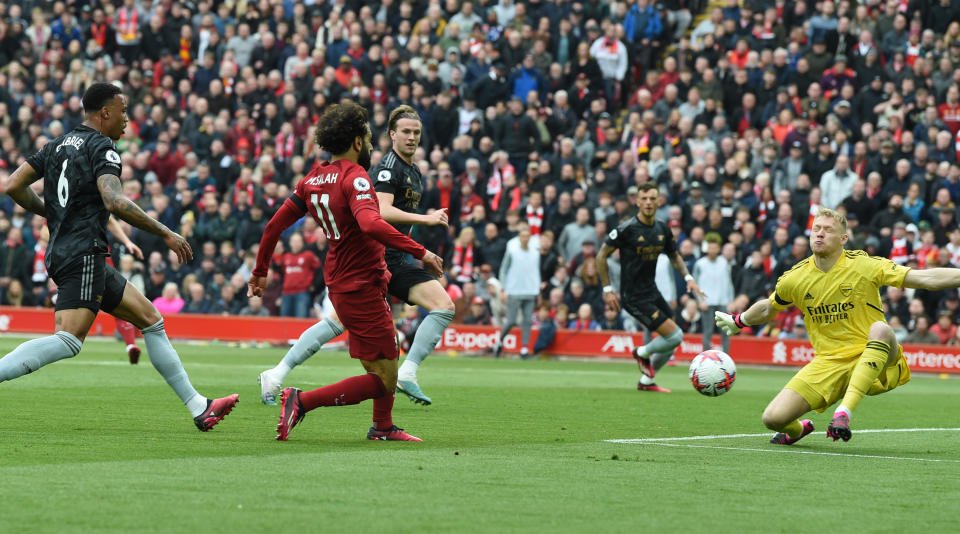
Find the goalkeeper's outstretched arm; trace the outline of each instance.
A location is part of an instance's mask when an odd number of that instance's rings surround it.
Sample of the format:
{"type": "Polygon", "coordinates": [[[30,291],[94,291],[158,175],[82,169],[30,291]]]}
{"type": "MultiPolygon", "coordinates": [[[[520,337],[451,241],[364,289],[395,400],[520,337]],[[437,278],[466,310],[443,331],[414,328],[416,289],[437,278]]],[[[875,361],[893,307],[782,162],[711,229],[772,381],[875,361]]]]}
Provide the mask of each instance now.
{"type": "Polygon", "coordinates": [[[933,291],[960,287],[960,269],[954,268],[931,268],[922,270],[912,269],[907,272],[903,280],[903,288],[909,288],[924,289],[933,291]]]}
{"type": "Polygon", "coordinates": [[[754,325],[763,324],[775,318],[778,312],[767,297],[756,302],[745,311],[739,314],[741,321],[746,325],[754,325]]]}
{"type": "Polygon", "coordinates": [[[758,301],[751,306],[745,311],[739,314],[732,315],[719,311],[715,312],[715,322],[719,328],[729,335],[736,333],[747,326],[754,325],[763,324],[775,318],[778,312],[767,297],[758,301]]]}

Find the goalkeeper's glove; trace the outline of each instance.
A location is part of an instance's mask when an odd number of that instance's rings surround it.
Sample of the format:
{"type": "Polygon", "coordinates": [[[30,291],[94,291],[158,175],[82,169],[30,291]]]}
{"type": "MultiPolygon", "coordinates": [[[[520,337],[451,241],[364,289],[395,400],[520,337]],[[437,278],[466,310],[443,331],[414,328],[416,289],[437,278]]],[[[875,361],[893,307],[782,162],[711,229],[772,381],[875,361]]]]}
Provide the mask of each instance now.
{"type": "Polygon", "coordinates": [[[748,325],[742,320],[742,314],[731,315],[720,311],[715,311],[715,323],[722,331],[728,335],[732,335],[739,332],[748,325]]]}

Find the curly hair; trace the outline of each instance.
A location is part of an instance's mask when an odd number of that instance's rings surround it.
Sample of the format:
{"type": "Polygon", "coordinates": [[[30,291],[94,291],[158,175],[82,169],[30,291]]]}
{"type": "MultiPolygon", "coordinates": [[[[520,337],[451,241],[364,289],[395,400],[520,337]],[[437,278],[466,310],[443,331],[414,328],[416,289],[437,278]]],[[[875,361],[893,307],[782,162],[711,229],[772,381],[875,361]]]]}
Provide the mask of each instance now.
{"type": "Polygon", "coordinates": [[[82,97],[82,103],[85,114],[93,113],[98,111],[109,104],[115,96],[122,93],[121,89],[111,83],[99,82],[91,85],[87,88],[82,97]]]}
{"type": "Polygon", "coordinates": [[[390,113],[388,121],[388,131],[395,131],[397,128],[397,122],[401,119],[412,119],[422,123],[422,119],[415,109],[408,105],[400,105],[390,113]]]}
{"type": "Polygon", "coordinates": [[[368,115],[366,109],[353,102],[345,102],[332,105],[322,114],[317,124],[313,141],[322,149],[334,155],[342,154],[348,151],[351,145],[357,137],[365,137],[368,131],[368,115]]]}

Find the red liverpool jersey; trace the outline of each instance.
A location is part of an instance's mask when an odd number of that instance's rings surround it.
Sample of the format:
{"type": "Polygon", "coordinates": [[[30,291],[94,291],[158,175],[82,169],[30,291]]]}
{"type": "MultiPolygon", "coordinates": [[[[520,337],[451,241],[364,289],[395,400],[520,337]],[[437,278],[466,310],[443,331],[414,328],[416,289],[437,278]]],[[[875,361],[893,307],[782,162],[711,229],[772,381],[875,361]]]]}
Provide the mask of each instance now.
{"type": "Polygon", "coordinates": [[[383,220],[379,212],[379,206],[369,177],[362,167],[346,159],[315,165],[311,172],[298,183],[292,195],[284,203],[265,228],[253,274],[257,276],[266,276],[270,258],[281,233],[306,214],[312,216],[325,234],[330,245],[325,266],[325,280],[330,292],[345,293],[373,287],[384,289],[390,277],[384,259],[384,245],[410,253],[420,259],[427,253],[424,248],[383,220]]]}
{"type": "MultiPolygon", "coordinates": [[[[307,211],[319,224],[325,234],[330,245],[325,268],[325,282],[335,292],[350,292],[369,286],[384,287],[390,279],[384,259],[384,245],[362,230],[358,220],[370,214],[362,214],[368,210],[379,216],[379,207],[370,179],[362,167],[348,160],[343,159],[333,162],[324,162],[314,167],[312,171],[297,184],[293,194],[303,201],[307,211]]],[[[418,246],[421,252],[415,255],[422,256],[422,247],[418,246]]]]}

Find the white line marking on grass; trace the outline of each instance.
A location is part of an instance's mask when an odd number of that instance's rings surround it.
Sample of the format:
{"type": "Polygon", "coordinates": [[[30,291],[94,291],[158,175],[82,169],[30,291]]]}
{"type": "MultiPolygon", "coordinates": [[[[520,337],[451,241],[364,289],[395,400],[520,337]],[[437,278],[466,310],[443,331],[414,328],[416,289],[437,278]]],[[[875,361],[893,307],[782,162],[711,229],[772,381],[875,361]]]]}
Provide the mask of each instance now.
{"type": "MultiPolygon", "coordinates": [[[[765,437],[773,434],[769,433],[734,434],[673,437],[649,438],[621,439],[617,439],[603,440],[610,443],[637,444],[680,441],[688,441],[735,438],[750,437],[765,437]]],[[[899,429],[859,429],[854,432],[859,433],[878,433],[901,432],[960,432],[960,428],[903,428],[899,429]]]]}
{"type": "Polygon", "coordinates": [[[681,448],[714,449],[753,452],[782,453],[849,457],[879,459],[883,459],[940,463],[960,463],[960,460],[954,459],[938,459],[876,455],[869,455],[850,453],[840,453],[820,451],[810,451],[784,448],[772,449],[731,447],[704,445],[683,444],[659,442],[649,442],[646,444],[653,445],[681,448]]]}
{"type": "MultiPolygon", "coordinates": [[[[752,452],[783,453],[879,459],[883,459],[940,463],[960,463],[959,459],[939,459],[891,456],[819,451],[811,451],[780,447],[767,449],[763,448],[756,448],[690,444],[677,442],[740,438],[754,438],[770,436],[770,433],[745,434],[710,435],[675,437],[603,440],[608,443],[629,444],[641,444],[680,448],[713,449],[752,452]]],[[[959,432],[960,428],[943,428],[933,427],[928,428],[871,429],[857,430],[856,434],[867,433],[937,432],[959,432]]]]}

